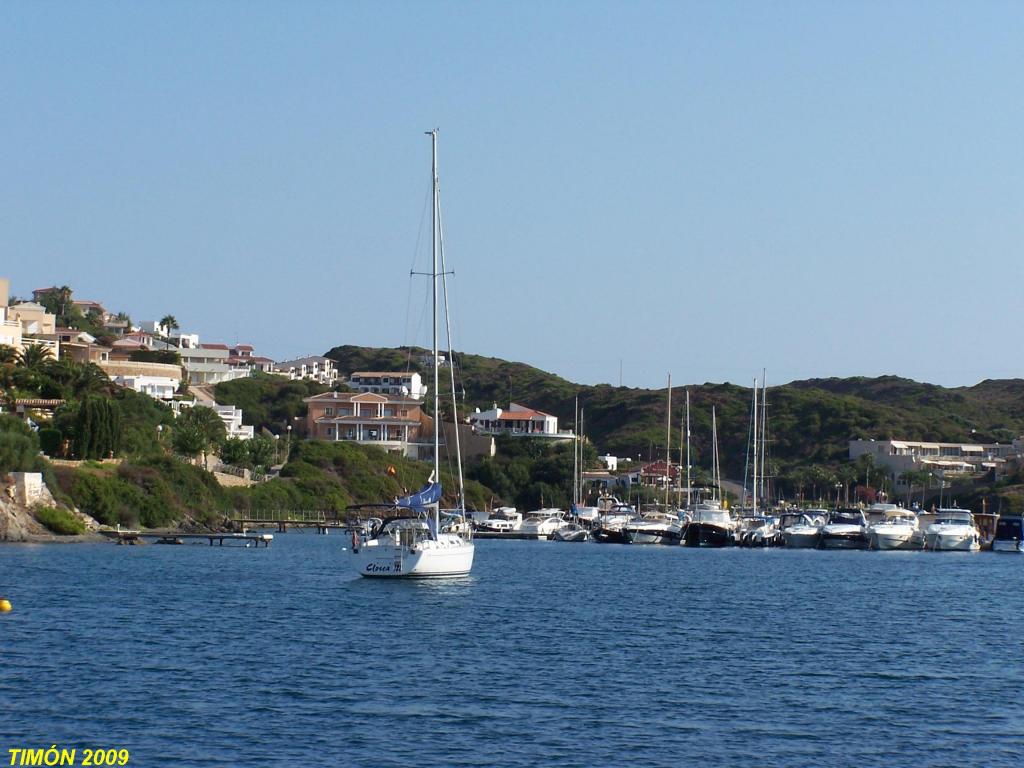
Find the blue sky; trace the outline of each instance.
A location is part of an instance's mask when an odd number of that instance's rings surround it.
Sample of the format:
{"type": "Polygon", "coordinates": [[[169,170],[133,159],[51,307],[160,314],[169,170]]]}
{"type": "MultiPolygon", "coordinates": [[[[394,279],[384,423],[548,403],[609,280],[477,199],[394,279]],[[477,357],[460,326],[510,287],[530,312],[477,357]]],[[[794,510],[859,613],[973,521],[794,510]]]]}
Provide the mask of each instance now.
{"type": "Polygon", "coordinates": [[[421,322],[426,285],[407,274],[429,258],[425,203],[429,188],[429,128],[438,126],[447,254],[452,267],[456,349],[528,362],[580,382],[619,382],[632,386],[662,386],[669,370],[675,383],[747,382],[766,366],[771,384],[804,377],[895,374],[952,386],[1023,374],[1017,356],[1024,233],[1024,5],[1017,3],[622,2],[482,3],[264,3],[259,2],[105,3],[12,2],[0,4],[0,133],[5,155],[0,184],[0,275],[10,276],[15,295],[56,282],[142,321],[169,313],[206,340],[248,341],[275,358],[322,352],[337,344],[429,344],[421,322]]]}

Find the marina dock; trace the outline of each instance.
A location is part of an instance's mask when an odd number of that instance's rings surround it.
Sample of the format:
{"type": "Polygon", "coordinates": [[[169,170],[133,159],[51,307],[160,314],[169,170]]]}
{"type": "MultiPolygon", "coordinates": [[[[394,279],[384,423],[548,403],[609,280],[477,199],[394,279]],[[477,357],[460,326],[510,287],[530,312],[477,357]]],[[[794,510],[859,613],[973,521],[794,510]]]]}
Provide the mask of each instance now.
{"type": "Polygon", "coordinates": [[[182,545],[189,541],[197,541],[208,540],[210,546],[224,546],[226,541],[231,546],[256,547],[262,546],[269,547],[274,538],[272,534],[232,533],[152,533],[135,530],[115,530],[113,531],[101,531],[102,535],[112,539],[119,545],[136,545],[152,539],[156,544],[167,544],[182,545]]]}

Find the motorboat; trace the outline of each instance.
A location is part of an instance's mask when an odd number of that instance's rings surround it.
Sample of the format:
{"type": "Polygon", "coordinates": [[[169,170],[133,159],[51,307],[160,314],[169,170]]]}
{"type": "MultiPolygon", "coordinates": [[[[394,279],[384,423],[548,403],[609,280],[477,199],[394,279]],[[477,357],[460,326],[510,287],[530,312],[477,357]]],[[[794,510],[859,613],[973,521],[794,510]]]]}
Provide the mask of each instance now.
{"type": "Polygon", "coordinates": [[[724,509],[717,501],[704,501],[696,504],[690,513],[690,519],[684,530],[682,542],[685,546],[714,547],[721,547],[730,545],[734,543],[733,535],[736,527],[728,509],[724,509]]]}
{"type": "Polygon", "coordinates": [[[743,531],[737,533],[737,544],[744,547],[752,547],[757,548],[775,546],[781,543],[781,534],[778,527],[779,519],[773,516],[761,515],[744,518],[743,531]]]}
{"type": "Polygon", "coordinates": [[[554,541],[573,542],[579,542],[588,540],[590,536],[590,531],[577,523],[568,522],[550,534],[549,538],[554,541]]]}
{"type": "Polygon", "coordinates": [[[534,538],[547,540],[552,533],[567,523],[562,510],[555,508],[547,508],[530,512],[520,525],[517,532],[524,538],[534,538]]]}
{"type": "Polygon", "coordinates": [[[918,517],[913,511],[896,505],[886,504],[875,504],[869,510],[869,523],[867,531],[869,549],[878,550],[896,550],[919,549],[920,543],[915,535],[918,530],[918,517]]]}
{"type": "Polygon", "coordinates": [[[992,550],[998,552],[1024,553],[1024,520],[1020,517],[1015,516],[1011,517],[999,517],[996,523],[995,536],[992,543],[992,550]]]}
{"type": "Polygon", "coordinates": [[[576,519],[580,522],[591,526],[595,525],[600,517],[605,514],[611,509],[622,504],[615,496],[604,494],[597,499],[597,504],[593,506],[580,505],[576,505],[573,512],[576,519]]]}
{"type": "Polygon", "coordinates": [[[827,510],[821,509],[806,509],[808,510],[784,512],[780,519],[779,527],[783,543],[787,548],[815,548],[819,545],[821,530],[828,516],[827,510]]]}
{"type": "Polygon", "coordinates": [[[591,533],[592,538],[598,543],[627,543],[623,530],[625,525],[636,518],[636,510],[629,504],[617,502],[605,511],[596,521],[591,533]]]}
{"type": "Polygon", "coordinates": [[[621,529],[626,543],[637,544],[677,544],[681,541],[683,527],[680,522],[679,516],[663,511],[646,512],[642,517],[625,523],[621,529]]]}
{"type": "Polygon", "coordinates": [[[521,513],[518,512],[515,507],[500,507],[491,512],[491,516],[477,525],[477,530],[482,532],[497,533],[509,533],[518,530],[522,523],[523,518],[521,513]]]}
{"type": "Polygon", "coordinates": [[[973,514],[969,511],[956,508],[937,509],[933,522],[925,529],[924,536],[926,549],[938,551],[977,551],[981,549],[981,535],[975,523],[973,514]]]}
{"type": "Polygon", "coordinates": [[[867,523],[863,512],[856,508],[837,509],[829,513],[828,521],[821,529],[819,547],[827,549],[863,549],[867,547],[867,523]]]}

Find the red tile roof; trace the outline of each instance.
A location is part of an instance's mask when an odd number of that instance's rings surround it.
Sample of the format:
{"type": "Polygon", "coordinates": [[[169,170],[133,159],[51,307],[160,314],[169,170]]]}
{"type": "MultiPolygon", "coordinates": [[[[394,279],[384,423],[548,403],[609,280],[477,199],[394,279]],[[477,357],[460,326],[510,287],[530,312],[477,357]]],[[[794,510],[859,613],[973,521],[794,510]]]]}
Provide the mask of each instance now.
{"type": "Polygon", "coordinates": [[[227,351],[229,349],[226,344],[216,343],[206,343],[204,344],[200,344],[200,348],[204,349],[223,350],[227,351]]]}

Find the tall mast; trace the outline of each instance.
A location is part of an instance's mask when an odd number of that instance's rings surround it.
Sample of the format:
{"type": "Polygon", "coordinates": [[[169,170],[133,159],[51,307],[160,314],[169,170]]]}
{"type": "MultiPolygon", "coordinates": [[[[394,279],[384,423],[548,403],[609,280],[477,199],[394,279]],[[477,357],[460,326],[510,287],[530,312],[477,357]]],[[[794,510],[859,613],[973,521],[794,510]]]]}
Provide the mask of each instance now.
{"type": "Polygon", "coordinates": [[[665,506],[667,511],[669,503],[669,495],[670,491],[669,486],[671,471],[671,396],[672,392],[671,375],[669,372],[668,376],[667,405],[666,431],[667,435],[666,440],[666,465],[664,478],[665,490],[665,506]]]}
{"type": "Polygon", "coordinates": [[[579,492],[579,431],[580,433],[578,395],[574,400],[574,427],[575,431],[574,442],[574,452],[573,483],[572,502],[574,506],[578,504],[579,492]]]}
{"type": "Polygon", "coordinates": [[[715,486],[715,500],[720,500],[720,475],[718,453],[718,443],[717,434],[716,411],[714,405],[712,411],[713,451],[712,461],[713,465],[712,470],[713,478],[713,482],[715,486]]]}
{"type": "Polygon", "coordinates": [[[579,413],[579,441],[578,445],[579,449],[579,489],[580,503],[584,502],[584,481],[583,474],[585,469],[583,457],[584,445],[584,407],[581,407],[579,413]]]}
{"type": "Polygon", "coordinates": [[[686,456],[687,508],[690,509],[692,502],[691,491],[692,487],[691,478],[691,463],[690,440],[690,420],[689,397],[689,392],[687,388],[686,393],[686,456]]]}
{"type": "Polygon", "coordinates": [[[766,432],[767,420],[767,393],[766,372],[763,368],[762,385],[761,412],[761,428],[760,432],[761,450],[760,464],[761,470],[761,482],[760,495],[762,499],[762,503],[767,503],[766,474],[766,452],[767,436],[766,432]]]}
{"type": "Polygon", "coordinates": [[[758,403],[758,381],[755,377],[753,387],[753,470],[752,493],[752,501],[753,513],[756,514],[758,507],[758,403]]]}
{"type": "MultiPolygon", "coordinates": [[[[461,455],[461,442],[459,432],[459,425],[455,375],[455,365],[451,330],[450,311],[447,287],[447,277],[449,273],[446,267],[439,183],[438,178],[437,203],[437,216],[438,248],[440,259],[440,272],[443,297],[445,323],[452,402],[452,417],[456,455],[456,463],[458,474],[458,509],[464,519],[466,513],[465,488],[461,455]]],[[[435,370],[437,367],[435,352],[435,370]]]]}
{"type": "MultiPolygon", "coordinates": [[[[433,380],[434,405],[433,409],[434,425],[434,482],[440,482],[440,461],[439,457],[440,439],[439,386],[438,355],[438,291],[437,287],[438,265],[438,207],[439,185],[437,162],[437,128],[429,131],[432,141],[432,266],[431,272],[433,309],[432,326],[433,380]]],[[[440,499],[435,505],[435,536],[440,530],[439,515],[440,499]]]]}

